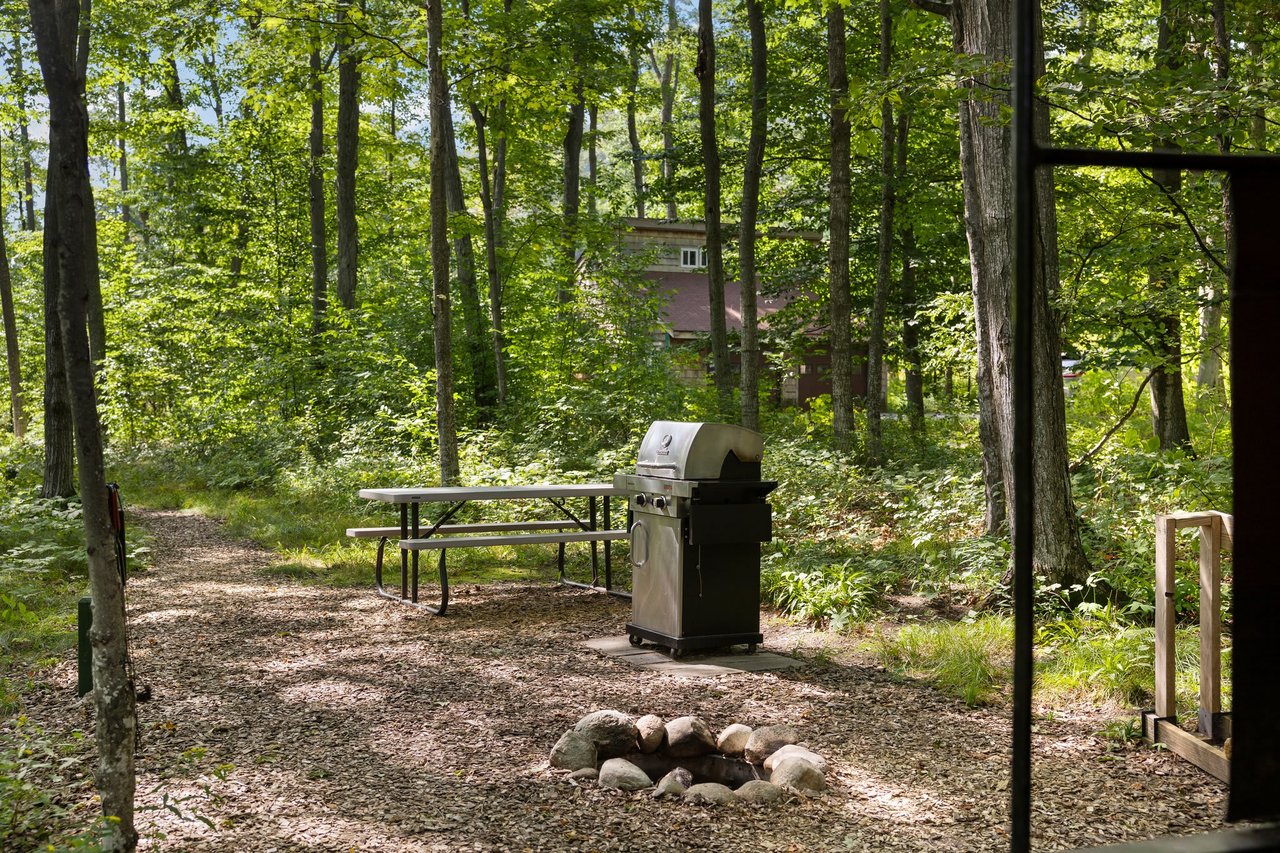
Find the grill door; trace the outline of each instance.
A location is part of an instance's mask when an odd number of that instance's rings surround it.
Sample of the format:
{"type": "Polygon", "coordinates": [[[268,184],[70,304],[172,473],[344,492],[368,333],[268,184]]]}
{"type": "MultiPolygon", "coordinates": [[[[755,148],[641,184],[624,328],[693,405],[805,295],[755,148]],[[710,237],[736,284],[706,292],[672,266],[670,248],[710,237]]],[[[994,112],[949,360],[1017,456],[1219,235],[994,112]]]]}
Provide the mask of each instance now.
{"type": "Polygon", "coordinates": [[[681,593],[684,552],[681,533],[683,520],[639,511],[633,514],[632,545],[633,624],[672,636],[679,636],[681,632],[683,603],[681,593]]]}

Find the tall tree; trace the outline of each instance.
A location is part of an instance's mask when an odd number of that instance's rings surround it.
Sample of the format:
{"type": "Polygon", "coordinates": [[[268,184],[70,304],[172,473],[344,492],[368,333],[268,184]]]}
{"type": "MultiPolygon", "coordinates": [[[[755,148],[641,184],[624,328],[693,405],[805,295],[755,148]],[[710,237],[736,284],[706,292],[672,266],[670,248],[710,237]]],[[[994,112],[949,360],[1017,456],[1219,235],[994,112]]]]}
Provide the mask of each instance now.
{"type": "Polygon", "coordinates": [[[667,219],[673,221],[678,218],[675,183],[676,169],[676,160],[674,126],[674,105],[679,83],[680,68],[677,42],[679,31],[679,25],[675,0],[667,0],[667,28],[665,53],[660,61],[656,52],[651,52],[652,68],[659,82],[661,105],[661,126],[663,146],[662,172],[667,219]]]}
{"type": "Polygon", "coordinates": [[[71,394],[68,384],[64,354],[63,325],[60,320],[61,269],[57,262],[59,224],[56,182],[59,174],[55,167],[60,158],[59,139],[51,136],[49,143],[49,166],[47,174],[45,194],[43,287],[45,352],[43,409],[44,413],[43,439],[44,447],[44,463],[41,496],[47,498],[64,498],[75,493],[75,445],[71,394]]]}
{"type": "Polygon", "coordinates": [[[631,73],[629,79],[626,112],[626,121],[631,155],[633,188],[633,200],[636,218],[646,218],[646,189],[644,156],[639,133],[637,117],[637,92],[640,74],[640,61],[638,49],[633,45],[630,50],[629,59],[631,66],[631,73]]]}
{"type": "Polygon", "coordinates": [[[13,33],[13,48],[14,66],[12,72],[17,95],[19,135],[22,158],[22,169],[24,192],[22,201],[25,214],[23,221],[23,230],[36,231],[34,191],[29,124],[26,96],[26,79],[23,56],[23,46],[20,33],[16,28],[13,33]]]}
{"type": "Polygon", "coordinates": [[[313,36],[309,54],[308,91],[310,110],[308,193],[311,246],[311,332],[316,341],[323,332],[328,299],[327,291],[328,269],[326,213],[324,190],[324,106],[323,63],[319,39],[313,36]]]}
{"type": "MultiPolygon", "coordinates": [[[[27,421],[21,384],[20,356],[6,238],[4,217],[0,214],[0,314],[3,320],[3,330],[6,346],[6,357],[10,394],[10,409],[12,417],[12,430],[15,437],[20,440],[24,438],[27,425],[27,421]]],[[[3,173],[0,165],[0,188],[3,184],[3,173]]]]}
{"type": "MultiPolygon", "coordinates": [[[[1200,358],[1196,383],[1203,389],[1220,391],[1222,387],[1222,320],[1224,292],[1216,277],[1205,289],[1205,302],[1200,315],[1200,358]]],[[[1211,15],[1214,33],[1211,54],[1215,79],[1225,95],[1231,84],[1231,38],[1228,30],[1226,0],[1211,0],[1211,15]]],[[[1235,214],[1230,173],[1224,173],[1222,183],[1223,236],[1227,251],[1228,263],[1232,263],[1235,228],[1235,214]]],[[[1229,153],[1231,146],[1231,130],[1232,118],[1228,105],[1222,104],[1216,112],[1215,121],[1218,125],[1215,142],[1219,153],[1229,153]]]]}
{"type": "Polygon", "coordinates": [[[581,186],[581,156],[584,134],[585,103],[583,78],[579,75],[574,82],[573,97],[568,109],[566,131],[563,141],[562,246],[566,276],[558,295],[561,303],[568,302],[577,282],[577,241],[581,186]]]}
{"type": "Polygon", "coordinates": [[[109,516],[101,434],[87,328],[91,285],[98,277],[95,215],[88,161],[88,114],[85,99],[85,78],[89,46],[89,9],[75,0],[31,0],[30,13],[50,108],[51,175],[57,175],[50,185],[57,213],[52,253],[45,256],[45,264],[59,267],[59,315],[63,334],[65,366],[74,411],[76,450],[94,615],[91,633],[98,759],[97,786],[107,820],[104,850],[131,851],[136,847],[137,835],[133,821],[135,717],[133,686],[127,676],[123,579],[116,562],[109,516]]]}
{"type": "Polygon", "coordinates": [[[351,0],[341,0],[337,12],[338,36],[338,72],[339,82],[336,133],[335,196],[337,243],[337,270],[336,293],[339,303],[348,310],[355,308],[359,246],[356,207],[356,188],[359,135],[361,69],[362,56],[352,34],[349,21],[352,10],[351,0]]]}
{"type": "MultiPolygon", "coordinates": [[[[1012,201],[1009,71],[1013,43],[1008,0],[912,0],[913,4],[945,16],[951,21],[954,51],[976,65],[975,73],[962,77],[960,113],[961,174],[974,301],[978,357],[979,434],[982,446],[988,532],[994,533],[1006,525],[1006,508],[1013,505],[1012,291],[1012,230],[1009,226],[1012,201]]],[[[1034,280],[1033,401],[1035,427],[1033,465],[1036,487],[1033,558],[1038,573],[1066,587],[1086,580],[1089,567],[1081,546],[1068,473],[1058,322],[1053,303],[1058,283],[1057,232],[1053,175],[1042,168],[1036,180],[1034,280]]],[[[1044,69],[1042,24],[1033,4],[1035,40],[1033,77],[1038,80],[1044,69]]],[[[1037,139],[1047,141],[1049,115],[1044,103],[1038,100],[1034,122],[1037,139]]]]}
{"type": "MultiPolygon", "coordinates": [[[[1192,449],[1184,399],[1182,370],[1183,366],[1180,276],[1176,259],[1162,251],[1149,265],[1148,276],[1149,284],[1159,304],[1152,316],[1157,361],[1150,385],[1153,426],[1161,450],[1192,449]]],[[[1155,59],[1157,69],[1172,72],[1182,69],[1188,34],[1188,8],[1186,0],[1161,0],[1155,59]]],[[[1181,170],[1161,168],[1152,171],[1152,179],[1167,201],[1176,199],[1182,188],[1181,170]]],[[[1157,148],[1176,152],[1180,147],[1172,137],[1157,140],[1157,148]]],[[[1172,231],[1177,227],[1171,222],[1163,225],[1164,230],[1172,231]]]]}
{"type": "Polygon", "coordinates": [[[453,399],[453,381],[447,193],[448,155],[445,129],[450,109],[446,78],[441,63],[441,46],[443,38],[442,0],[427,0],[429,115],[431,131],[430,194],[430,248],[433,286],[434,350],[436,366],[436,399],[437,433],[441,483],[449,486],[457,481],[460,473],[458,454],[456,417],[453,399]]]}
{"type": "Polygon", "coordinates": [[[742,325],[741,346],[741,421],[748,428],[758,430],[760,426],[759,409],[759,372],[760,350],[758,335],[756,252],[756,232],[761,176],[767,140],[767,48],[764,15],[761,0],[744,0],[750,37],[751,79],[750,131],[744,167],[739,242],[739,257],[742,325]]]}
{"type": "Polygon", "coordinates": [[[881,100],[881,193],[878,244],[878,266],[868,333],[868,373],[866,403],[867,422],[866,457],[871,465],[881,465],[884,461],[881,416],[884,392],[883,384],[885,341],[885,316],[891,283],[893,246],[893,229],[895,197],[893,108],[888,89],[892,55],[893,21],[890,0],[880,0],[880,35],[879,68],[880,82],[886,88],[881,100]]]}
{"type": "MultiPolygon", "coordinates": [[[[902,311],[902,340],[905,378],[904,389],[910,429],[918,434],[924,427],[923,373],[916,302],[917,296],[916,277],[916,240],[914,226],[909,217],[898,216],[898,226],[902,257],[899,299],[902,311]]],[[[895,172],[900,187],[905,186],[908,162],[910,115],[905,109],[899,111],[895,147],[897,162],[895,172]]],[[[899,208],[907,201],[899,195],[899,208]]]]}
{"type": "Polygon", "coordinates": [[[723,244],[721,224],[721,169],[715,122],[716,94],[715,41],[711,0],[699,0],[698,48],[695,75],[699,82],[699,126],[704,174],[704,211],[709,297],[711,353],[714,383],[721,400],[722,408],[726,407],[732,392],[733,379],[730,365],[725,307],[723,244]]]}
{"type": "Polygon", "coordinates": [[[847,450],[853,441],[853,384],[851,326],[851,299],[849,273],[851,124],[849,114],[849,81],[846,62],[846,26],[843,6],[834,2],[827,11],[827,31],[830,137],[829,222],[829,305],[830,315],[829,348],[831,367],[833,429],[836,445],[847,450]]]}

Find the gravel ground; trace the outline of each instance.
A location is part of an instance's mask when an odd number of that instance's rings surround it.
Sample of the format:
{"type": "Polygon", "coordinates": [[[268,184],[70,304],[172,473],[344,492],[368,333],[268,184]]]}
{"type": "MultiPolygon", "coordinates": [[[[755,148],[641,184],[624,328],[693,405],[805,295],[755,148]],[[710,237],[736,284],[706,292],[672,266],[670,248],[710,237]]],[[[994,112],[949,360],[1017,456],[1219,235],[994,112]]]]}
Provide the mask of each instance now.
{"type": "MultiPolygon", "coordinates": [[[[138,512],[132,517],[154,535],[154,567],[130,581],[129,596],[137,674],[155,696],[140,707],[138,823],[145,851],[372,851],[999,850],[1007,848],[1008,710],[973,710],[920,684],[893,678],[848,644],[771,619],[765,648],[802,657],[807,665],[787,671],[690,679],[637,668],[581,647],[583,639],[620,634],[630,608],[604,595],[546,584],[456,586],[449,617],[439,618],[379,599],[371,591],[309,587],[265,574],[274,556],[250,543],[231,540],[209,519],[185,512],[138,512]],[[570,783],[545,760],[556,738],[586,712],[605,708],[665,716],[699,714],[715,731],[730,723],[792,723],[831,765],[829,794],[767,808],[708,808],[570,783]]],[[[1097,710],[1057,710],[1037,721],[1033,846],[1058,849],[1220,828],[1226,787],[1169,754],[1142,748],[1110,748],[1094,734],[1102,720],[1097,710]]],[[[33,694],[29,715],[54,732],[84,726],[85,709],[73,701],[74,663],[56,667],[51,685],[33,694]]],[[[88,797],[84,783],[71,796],[88,797]]]]}

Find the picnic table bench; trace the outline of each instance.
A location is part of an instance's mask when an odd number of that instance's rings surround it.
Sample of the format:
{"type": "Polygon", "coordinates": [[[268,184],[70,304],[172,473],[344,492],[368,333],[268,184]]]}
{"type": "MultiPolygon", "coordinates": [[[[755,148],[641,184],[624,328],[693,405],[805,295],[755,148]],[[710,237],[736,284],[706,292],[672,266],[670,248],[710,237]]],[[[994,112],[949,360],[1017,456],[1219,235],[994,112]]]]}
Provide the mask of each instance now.
{"type": "Polygon", "coordinates": [[[375,568],[375,585],[379,596],[444,616],[450,603],[446,558],[447,550],[512,545],[557,544],[559,583],[629,598],[631,594],[613,589],[610,542],[630,537],[627,529],[610,529],[611,513],[610,498],[627,494],[610,484],[592,484],[362,489],[360,498],[395,504],[399,510],[399,526],[350,528],[346,532],[349,537],[379,539],[375,568]],[[457,512],[470,502],[523,501],[546,501],[560,513],[558,518],[521,521],[450,523],[457,512]],[[425,551],[439,551],[438,570],[441,590],[439,606],[418,601],[419,555],[425,551]],[[592,580],[589,584],[573,580],[565,576],[565,545],[574,542],[591,543],[592,580]],[[384,546],[392,537],[398,539],[401,567],[400,590],[389,590],[383,585],[384,546]],[[443,506],[433,522],[424,522],[420,516],[423,503],[443,506]],[[572,511],[568,501],[586,500],[586,513],[572,511]],[[604,584],[600,584],[599,545],[604,544],[604,584]]]}

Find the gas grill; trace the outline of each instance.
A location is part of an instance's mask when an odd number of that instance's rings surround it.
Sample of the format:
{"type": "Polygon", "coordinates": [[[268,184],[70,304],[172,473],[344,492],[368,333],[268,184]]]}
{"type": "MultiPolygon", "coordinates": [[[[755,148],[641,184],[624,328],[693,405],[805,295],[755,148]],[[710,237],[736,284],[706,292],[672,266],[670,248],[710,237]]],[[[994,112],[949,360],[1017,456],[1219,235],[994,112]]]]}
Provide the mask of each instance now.
{"type": "Polygon", "coordinates": [[[630,556],[632,568],[632,621],[625,626],[632,645],[648,641],[667,648],[677,657],[685,651],[746,643],[751,653],[763,639],[759,626],[760,572],[760,543],[772,540],[771,507],[764,499],[777,483],[761,480],[762,436],[754,431],[728,424],[657,421],[652,424],[640,446],[635,475],[621,471],[614,476],[614,486],[629,493],[630,556]]]}

